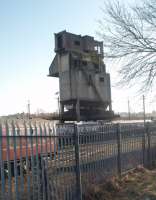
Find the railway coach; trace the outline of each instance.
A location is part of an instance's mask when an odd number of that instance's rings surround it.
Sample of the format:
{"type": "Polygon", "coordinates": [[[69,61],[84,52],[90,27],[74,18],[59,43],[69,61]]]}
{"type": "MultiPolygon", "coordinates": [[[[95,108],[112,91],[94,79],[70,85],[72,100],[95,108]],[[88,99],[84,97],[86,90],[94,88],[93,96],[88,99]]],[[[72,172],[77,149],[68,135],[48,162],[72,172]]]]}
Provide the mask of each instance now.
{"type": "Polygon", "coordinates": [[[10,170],[12,175],[14,175],[14,171],[15,167],[14,166],[16,165],[17,170],[20,174],[21,167],[23,169],[21,170],[26,170],[27,166],[30,170],[32,166],[32,164],[35,165],[38,163],[40,165],[41,161],[41,158],[45,159],[49,158],[47,159],[53,158],[53,155],[56,154],[57,150],[57,138],[55,128],[51,128],[49,124],[39,125],[33,124],[28,124],[24,123],[19,125],[20,124],[14,123],[6,123],[0,126],[0,166],[4,168],[5,174],[10,170]]]}

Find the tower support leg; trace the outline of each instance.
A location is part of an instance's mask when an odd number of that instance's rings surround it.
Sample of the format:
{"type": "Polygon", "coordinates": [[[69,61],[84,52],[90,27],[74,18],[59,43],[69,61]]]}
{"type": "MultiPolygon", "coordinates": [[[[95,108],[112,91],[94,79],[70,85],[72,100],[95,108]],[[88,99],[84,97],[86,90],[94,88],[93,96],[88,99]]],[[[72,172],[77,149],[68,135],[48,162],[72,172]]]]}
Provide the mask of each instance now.
{"type": "Polygon", "coordinates": [[[60,102],[60,122],[63,123],[64,121],[63,117],[64,115],[64,103],[60,102]]]}
{"type": "Polygon", "coordinates": [[[79,99],[77,99],[76,104],[76,116],[77,122],[80,122],[80,103],[79,99]]]}
{"type": "Polygon", "coordinates": [[[110,103],[109,106],[109,110],[111,113],[112,109],[112,103],[110,103]]]}

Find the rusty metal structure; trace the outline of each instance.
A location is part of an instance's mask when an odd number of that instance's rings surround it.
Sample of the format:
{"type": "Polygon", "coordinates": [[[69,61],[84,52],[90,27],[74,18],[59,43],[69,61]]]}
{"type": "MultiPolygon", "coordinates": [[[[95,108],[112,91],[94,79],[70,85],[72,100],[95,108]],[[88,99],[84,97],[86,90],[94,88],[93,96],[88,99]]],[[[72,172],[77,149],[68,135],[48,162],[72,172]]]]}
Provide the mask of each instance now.
{"type": "Polygon", "coordinates": [[[49,71],[49,76],[54,77],[59,77],[60,97],[60,105],[61,121],[78,121],[82,120],[82,121],[110,119],[115,115],[112,110],[111,101],[111,92],[110,75],[106,71],[106,67],[103,61],[104,57],[103,52],[103,42],[97,41],[92,37],[87,35],[83,36],[74,34],[64,31],[55,34],[55,50],[56,54],[50,66],[49,71]]]}

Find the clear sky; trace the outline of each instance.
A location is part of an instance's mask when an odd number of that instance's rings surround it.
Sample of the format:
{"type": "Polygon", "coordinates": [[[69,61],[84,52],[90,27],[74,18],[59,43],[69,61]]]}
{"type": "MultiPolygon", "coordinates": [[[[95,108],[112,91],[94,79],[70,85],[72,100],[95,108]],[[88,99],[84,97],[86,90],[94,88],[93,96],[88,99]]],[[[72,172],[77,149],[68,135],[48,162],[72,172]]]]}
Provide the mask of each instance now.
{"type": "MultiPolygon", "coordinates": [[[[54,56],[54,38],[53,33],[55,33],[64,30],[78,34],[88,34],[97,37],[96,32],[98,28],[97,20],[103,16],[100,8],[103,4],[103,0],[56,0],[58,1],[50,0],[0,0],[0,115],[5,115],[18,112],[26,112],[26,105],[29,98],[32,112],[36,112],[38,108],[50,112],[57,110],[57,102],[55,94],[58,90],[58,83],[57,79],[47,77],[50,64],[54,56]]],[[[123,111],[127,111],[127,99],[130,98],[132,110],[137,111],[141,111],[141,100],[136,97],[134,92],[129,90],[119,89],[113,86],[112,93],[113,108],[116,112],[123,111]]],[[[107,67],[107,71],[111,72],[112,82],[112,86],[114,84],[116,77],[116,67],[113,66],[106,62],[107,67]]],[[[151,109],[154,109],[153,104],[151,109]]]]}

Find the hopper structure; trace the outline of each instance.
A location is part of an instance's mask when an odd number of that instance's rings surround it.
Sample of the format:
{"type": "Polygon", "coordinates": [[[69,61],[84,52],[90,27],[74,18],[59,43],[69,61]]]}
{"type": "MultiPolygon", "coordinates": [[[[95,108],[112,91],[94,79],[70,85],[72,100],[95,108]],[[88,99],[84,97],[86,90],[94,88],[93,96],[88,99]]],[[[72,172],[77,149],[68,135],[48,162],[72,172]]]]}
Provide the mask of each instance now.
{"type": "Polygon", "coordinates": [[[87,35],[83,36],[74,34],[64,31],[55,34],[55,52],[56,54],[50,66],[49,71],[49,76],[59,78],[60,102],[60,112],[62,121],[82,121],[110,119],[115,115],[112,110],[111,99],[111,92],[110,75],[106,71],[106,67],[103,61],[104,57],[103,52],[103,42],[94,40],[94,38],[87,35]]]}

